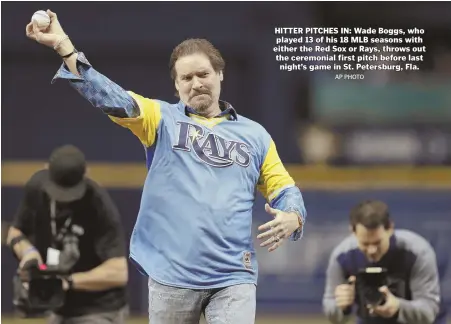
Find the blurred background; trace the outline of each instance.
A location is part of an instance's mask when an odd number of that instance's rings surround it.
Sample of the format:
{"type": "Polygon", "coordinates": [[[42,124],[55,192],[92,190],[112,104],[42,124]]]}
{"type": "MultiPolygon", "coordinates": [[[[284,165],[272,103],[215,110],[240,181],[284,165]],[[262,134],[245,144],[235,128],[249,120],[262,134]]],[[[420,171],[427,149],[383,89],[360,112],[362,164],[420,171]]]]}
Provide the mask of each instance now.
{"type": "MultiPolygon", "coordinates": [[[[442,281],[442,289],[446,305],[451,305],[451,2],[351,2],[244,2],[240,3],[208,2],[2,2],[2,87],[1,91],[2,147],[2,184],[1,201],[2,223],[10,222],[22,196],[22,186],[34,172],[43,166],[51,151],[57,146],[69,143],[76,145],[84,151],[90,164],[89,175],[107,188],[121,211],[123,223],[129,239],[137,214],[146,170],[144,152],[140,143],[130,132],[116,125],[94,108],[63,81],[50,83],[61,63],[54,51],[25,38],[25,27],[35,11],[50,9],[57,13],[63,27],[79,51],[83,51],[93,66],[126,89],[153,98],[177,102],[168,69],[169,57],[173,48],[184,39],[194,37],[207,38],[221,51],[226,61],[222,98],[232,103],[239,113],[262,124],[274,138],[281,158],[302,190],[308,211],[308,221],[302,242],[290,244],[271,254],[262,249],[257,250],[260,267],[257,312],[258,323],[328,323],[321,314],[321,300],[324,288],[324,276],[330,252],[348,233],[348,211],[360,200],[370,198],[381,199],[389,203],[397,228],[408,228],[426,237],[436,250],[442,281]],[[280,72],[272,49],[275,44],[274,27],[354,27],[423,28],[427,32],[422,36],[427,50],[419,72],[367,72],[364,80],[353,81],[334,80],[334,74],[314,72],[280,72]]],[[[1,310],[3,323],[13,322],[12,291],[11,279],[17,265],[9,250],[2,245],[1,276],[1,310]]],[[[130,304],[133,321],[147,322],[147,280],[130,266],[130,304]]],[[[263,201],[259,195],[253,220],[255,228],[268,220],[263,201]]]]}

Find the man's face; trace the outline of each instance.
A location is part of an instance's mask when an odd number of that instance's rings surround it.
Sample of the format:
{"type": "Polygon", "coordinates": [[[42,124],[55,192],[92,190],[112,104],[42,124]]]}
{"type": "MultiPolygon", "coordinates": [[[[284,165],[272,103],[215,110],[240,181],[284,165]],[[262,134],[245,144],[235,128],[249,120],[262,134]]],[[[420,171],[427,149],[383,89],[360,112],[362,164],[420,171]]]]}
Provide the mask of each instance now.
{"type": "Polygon", "coordinates": [[[218,102],[221,88],[221,82],[223,79],[223,72],[215,72],[208,57],[202,53],[193,54],[181,57],[176,61],[175,66],[176,76],[175,85],[181,100],[187,105],[200,113],[206,112],[213,104],[218,102]]]}
{"type": "Polygon", "coordinates": [[[390,242],[390,238],[393,233],[393,228],[386,229],[382,226],[375,229],[368,229],[361,224],[357,224],[356,228],[354,233],[357,239],[360,250],[364,253],[368,260],[372,262],[376,262],[380,260],[388,251],[390,242]]]}

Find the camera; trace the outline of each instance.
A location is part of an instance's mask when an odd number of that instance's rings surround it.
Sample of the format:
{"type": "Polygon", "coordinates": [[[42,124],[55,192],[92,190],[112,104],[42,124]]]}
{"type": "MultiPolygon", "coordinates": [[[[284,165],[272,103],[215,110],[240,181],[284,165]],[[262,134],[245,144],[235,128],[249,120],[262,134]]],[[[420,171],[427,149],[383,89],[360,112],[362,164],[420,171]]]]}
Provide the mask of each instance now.
{"type": "Polygon", "coordinates": [[[63,277],[58,269],[50,268],[43,266],[39,266],[37,260],[29,260],[23,267],[21,271],[23,276],[27,278],[25,282],[20,274],[16,274],[13,279],[14,293],[13,303],[17,310],[25,317],[38,317],[45,316],[47,312],[58,308],[62,306],[64,301],[63,277]]]}
{"type": "Polygon", "coordinates": [[[379,267],[368,267],[358,271],[356,278],[356,294],[360,302],[361,308],[367,309],[367,305],[373,306],[377,306],[381,305],[385,303],[385,299],[383,294],[379,290],[380,287],[387,285],[387,270],[383,268],[379,267]]]}
{"type": "Polygon", "coordinates": [[[57,265],[39,265],[37,260],[31,260],[24,264],[21,270],[21,274],[17,273],[13,279],[14,294],[13,303],[17,311],[24,317],[41,317],[46,316],[49,311],[53,311],[63,306],[65,298],[65,292],[63,289],[63,280],[69,275],[80,256],[78,245],[78,237],[72,233],[68,233],[64,238],[62,242],[62,248],[57,265]]]}

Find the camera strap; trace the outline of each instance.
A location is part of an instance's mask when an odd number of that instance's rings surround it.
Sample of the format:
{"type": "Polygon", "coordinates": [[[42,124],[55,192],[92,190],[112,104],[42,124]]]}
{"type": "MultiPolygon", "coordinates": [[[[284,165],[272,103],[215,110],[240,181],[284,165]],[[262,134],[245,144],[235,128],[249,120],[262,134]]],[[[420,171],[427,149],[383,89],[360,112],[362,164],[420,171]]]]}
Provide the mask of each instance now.
{"type": "Polygon", "coordinates": [[[50,203],[51,228],[52,234],[52,245],[54,248],[57,242],[62,242],[62,240],[67,232],[72,220],[72,217],[68,217],[59,232],[57,232],[56,219],[56,201],[52,199],[50,203]]]}

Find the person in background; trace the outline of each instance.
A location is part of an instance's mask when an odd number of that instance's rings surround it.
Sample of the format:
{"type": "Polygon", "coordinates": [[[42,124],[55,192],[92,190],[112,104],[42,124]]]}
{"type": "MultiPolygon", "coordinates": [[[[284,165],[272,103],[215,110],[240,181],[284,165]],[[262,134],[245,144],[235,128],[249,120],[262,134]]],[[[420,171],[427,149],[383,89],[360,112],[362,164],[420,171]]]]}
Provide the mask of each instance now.
{"type": "Polygon", "coordinates": [[[32,260],[40,264],[50,264],[64,268],[68,264],[74,264],[68,271],[69,275],[62,281],[65,292],[65,299],[62,307],[56,310],[49,318],[49,324],[123,324],[128,313],[126,290],[128,279],[125,239],[119,212],[106,190],[85,175],[86,163],[84,155],[76,146],[65,145],[55,149],[50,156],[47,169],[37,171],[25,185],[23,199],[8,230],[7,243],[11,248],[19,262],[19,272],[23,271],[23,266],[32,260]]]}
{"type": "Polygon", "coordinates": [[[352,230],[352,234],[341,242],[333,251],[330,257],[326,275],[326,285],[323,300],[323,307],[324,313],[331,323],[337,324],[346,322],[356,306],[357,310],[358,323],[367,324],[446,324],[446,310],[441,305],[440,286],[436,255],[430,244],[421,236],[411,231],[400,229],[395,229],[388,207],[384,202],[375,200],[368,200],[360,203],[351,210],[350,217],[350,226],[352,230]],[[378,288],[383,297],[384,303],[376,306],[366,305],[356,288],[356,278],[360,270],[368,267],[387,269],[387,285],[378,288]]]}

